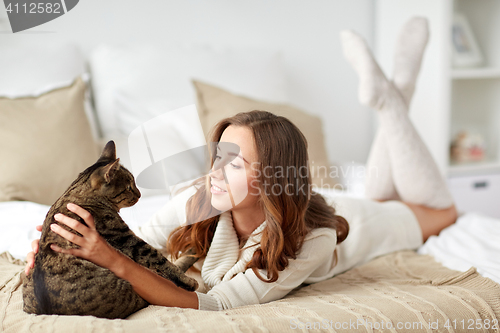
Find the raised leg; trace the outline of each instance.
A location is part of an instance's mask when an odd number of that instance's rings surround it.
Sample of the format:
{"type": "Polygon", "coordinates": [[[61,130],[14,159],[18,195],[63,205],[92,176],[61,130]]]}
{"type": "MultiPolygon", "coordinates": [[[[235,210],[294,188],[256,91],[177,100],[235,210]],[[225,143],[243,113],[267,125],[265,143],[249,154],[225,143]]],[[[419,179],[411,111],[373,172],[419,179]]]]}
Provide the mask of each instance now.
{"type": "Polygon", "coordinates": [[[359,75],[360,79],[359,96],[361,103],[376,109],[379,117],[381,129],[384,132],[392,177],[397,192],[402,200],[418,205],[423,205],[435,209],[443,209],[453,206],[453,199],[439,170],[429,151],[413,126],[408,116],[408,104],[404,97],[412,94],[403,94],[392,82],[387,79],[374,59],[364,39],[352,31],[346,30],[341,33],[341,37],[345,56],[359,75]]]}
{"type": "MultiPolygon", "coordinates": [[[[394,61],[393,83],[398,89],[409,107],[415,89],[415,85],[421,65],[422,60],[429,36],[428,24],[426,18],[414,17],[407,22],[403,27],[397,41],[395,52],[394,61]]],[[[365,183],[365,197],[380,201],[391,200],[397,200],[401,199],[394,184],[385,134],[382,127],[378,127],[367,161],[367,172],[365,183]]]]}

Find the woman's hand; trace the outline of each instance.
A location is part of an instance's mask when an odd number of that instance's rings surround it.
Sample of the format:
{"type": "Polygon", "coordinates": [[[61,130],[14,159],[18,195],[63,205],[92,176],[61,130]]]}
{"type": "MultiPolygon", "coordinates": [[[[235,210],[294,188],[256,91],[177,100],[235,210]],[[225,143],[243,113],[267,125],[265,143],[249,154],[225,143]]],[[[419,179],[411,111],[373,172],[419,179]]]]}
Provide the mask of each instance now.
{"type": "MultiPolygon", "coordinates": [[[[34,239],[31,244],[32,248],[33,251],[28,253],[26,260],[27,262],[25,269],[25,274],[28,275],[30,269],[34,267],[35,259],[35,255],[38,251],[39,247],[39,239],[34,239]]],[[[42,225],[38,225],[37,227],[36,225],[36,230],[41,232],[42,230],[42,225]]]]}
{"type": "Polygon", "coordinates": [[[88,260],[102,267],[109,269],[118,277],[129,281],[136,292],[151,304],[168,306],[187,307],[198,309],[198,296],[193,292],[187,291],[178,287],[172,282],[160,276],[117,251],[106,242],[98,233],[95,228],[94,220],[90,213],[77,205],[72,204],[68,204],[67,208],[85,220],[88,227],[77,221],[71,218],[61,214],[56,214],[54,217],[57,221],[66,225],[72,229],[80,233],[82,237],[72,233],[55,224],[51,224],[51,229],[58,234],[73,243],[81,247],[78,249],[62,249],[54,244],[50,245],[52,249],[57,252],[71,254],[88,260]]]}
{"type": "Polygon", "coordinates": [[[74,255],[90,261],[102,267],[112,270],[113,266],[118,260],[120,256],[119,252],[110,246],[99,234],[96,230],[93,217],[88,211],[72,203],[68,203],[67,208],[82,218],[86,223],[88,227],[78,221],[67,216],[59,213],[54,216],[55,221],[62,223],[81,234],[83,236],[79,236],[64,229],[56,224],[51,224],[51,230],[71,242],[81,247],[77,249],[63,249],[54,244],[50,245],[52,250],[56,252],[74,255]]]}

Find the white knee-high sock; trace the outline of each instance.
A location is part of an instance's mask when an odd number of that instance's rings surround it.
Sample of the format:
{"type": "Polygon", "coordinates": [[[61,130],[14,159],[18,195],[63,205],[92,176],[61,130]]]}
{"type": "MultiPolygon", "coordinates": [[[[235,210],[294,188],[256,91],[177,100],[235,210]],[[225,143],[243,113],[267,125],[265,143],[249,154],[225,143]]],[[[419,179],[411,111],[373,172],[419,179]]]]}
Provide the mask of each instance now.
{"type": "MultiPolygon", "coordinates": [[[[423,56],[429,37],[428,23],[426,18],[420,17],[414,17],[407,21],[401,30],[396,44],[394,60],[393,83],[399,90],[403,96],[407,105],[409,106],[415,89],[416,80],[420,69],[423,56]]],[[[367,171],[365,183],[365,196],[369,198],[380,200],[394,200],[401,199],[398,194],[393,181],[388,152],[387,144],[384,132],[381,127],[379,127],[374,138],[367,161],[367,171]]]]}
{"type": "Polygon", "coordinates": [[[394,85],[398,88],[406,103],[409,107],[415,88],[416,80],[420,70],[425,49],[429,39],[429,31],[427,18],[421,17],[414,17],[405,23],[402,29],[396,44],[394,59],[393,80],[394,85]]]}
{"type": "Polygon", "coordinates": [[[346,30],[341,32],[342,43],[345,56],[360,77],[359,98],[362,104],[375,108],[378,112],[380,125],[385,134],[393,181],[401,200],[438,209],[449,208],[453,203],[453,199],[439,170],[432,156],[416,131],[408,116],[408,106],[403,95],[393,83],[387,79],[374,59],[364,39],[352,31],[346,30]]]}
{"type": "Polygon", "coordinates": [[[365,185],[365,197],[378,200],[396,200],[400,199],[394,184],[386,139],[383,129],[379,125],[371,146],[366,165],[365,185]]]}

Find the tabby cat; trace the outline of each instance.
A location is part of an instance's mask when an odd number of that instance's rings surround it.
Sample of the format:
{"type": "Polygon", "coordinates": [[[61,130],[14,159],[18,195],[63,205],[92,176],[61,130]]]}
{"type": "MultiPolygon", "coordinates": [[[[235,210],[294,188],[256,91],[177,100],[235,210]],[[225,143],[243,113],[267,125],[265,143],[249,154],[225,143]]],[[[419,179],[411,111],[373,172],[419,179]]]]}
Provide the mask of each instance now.
{"type": "Polygon", "coordinates": [[[56,222],[53,217],[59,212],[77,220],[86,225],[81,218],[66,208],[67,202],[75,203],[91,213],[94,218],[96,229],[109,244],[136,262],[150,269],[163,277],[172,281],[178,286],[190,291],[196,290],[198,283],[183,273],[196,261],[192,256],[180,257],[182,269],[171,263],[158,251],[136,236],[128,227],[118,214],[121,208],[133,206],[139,199],[141,194],[135,185],[133,176],[127,169],[120,165],[116,155],[114,142],[110,140],[105,147],[100,157],[96,163],[83,171],[51,208],[46,216],[39,245],[39,251],[35,257],[35,266],[24,279],[23,286],[24,312],[36,314],[86,315],[107,318],[124,318],[148,305],[133,289],[130,283],[117,277],[110,271],[78,257],[54,252],[49,245],[53,243],[63,248],[74,248],[78,247],[50,230],[50,224],[55,223],[76,234],[81,235],[61,223],[56,222]]]}

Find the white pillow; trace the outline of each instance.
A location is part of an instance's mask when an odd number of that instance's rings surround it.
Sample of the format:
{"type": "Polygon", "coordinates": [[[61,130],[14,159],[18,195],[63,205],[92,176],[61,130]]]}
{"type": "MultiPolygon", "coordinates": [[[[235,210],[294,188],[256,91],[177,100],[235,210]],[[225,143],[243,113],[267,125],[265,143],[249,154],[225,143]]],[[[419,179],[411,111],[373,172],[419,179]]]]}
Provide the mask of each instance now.
{"type": "Polygon", "coordinates": [[[195,92],[191,82],[193,78],[216,85],[235,93],[272,102],[286,102],[286,89],[283,60],[281,54],[277,51],[261,48],[253,48],[243,47],[239,48],[215,47],[197,44],[168,44],[160,45],[142,44],[140,45],[102,45],[92,52],[89,61],[95,98],[96,109],[104,136],[116,135],[119,131],[120,124],[124,123],[120,110],[116,103],[116,95],[119,91],[138,103],[163,100],[163,103],[173,110],[196,102],[195,92]]]}
{"type": "MultiPolygon", "coordinates": [[[[145,143],[141,140],[143,131],[147,135],[149,144],[151,145],[150,152],[157,162],[168,156],[174,155],[179,152],[206,145],[204,133],[194,104],[186,107],[173,109],[167,100],[150,100],[141,102],[132,99],[120,91],[115,94],[115,104],[120,115],[115,125],[117,131],[113,134],[104,136],[101,145],[110,140],[115,140],[117,155],[120,159],[121,164],[134,174],[137,183],[143,196],[148,196],[169,194],[171,189],[153,189],[143,188],[137,178],[138,174],[151,164],[147,148],[137,147],[137,143],[145,143]],[[130,140],[136,143],[134,152],[130,153],[130,140]],[[137,133],[141,134],[139,139],[137,133]]],[[[175,173],[175,169],[168,169],[169,172],[175,173]]]]}
{"type": "Polygon", "coordinates": [[[85,72],[84,61],[79,49],[75,45],[58,43],[46,45],[26,44],[8,42],[7,45],[3,45],[0,54],[0,71],[2,74],[2,80],[0,80],[0,94],[5,97],[14,98],[26,96],[37,96],[41,94],[61,87],[68,86],[72,83],[75,78],[85,72]]]}
{"type": "MultiPolygon", "coordinates": [[[[77,76],[81,76],[88,84],[89,78],[86,72],[84,59],[79,49],[75,44],[56,42],[52,43],[42,42],[26,44],[10,40],[2,44],[2,52],[0,52],[0,71],[1,75],[0,86],[0,96],[9,98],[30,97],[35,97],[58,88],[70,86],[77,76]]],[[[95,139],[99,137],[98,126],[90,102],[90,90],[86,90],[85,111],[91,126],[92,133],[95,139]]]]}
{"type": "Polygon", "coordinates": [[[113,95],[115,108],[118,114],[115,124],[118,135],[128,136],[134,129],[148,121],[166,112],[176,109],[174,104],[167,99],[159,99],[139,100],[133,98],[118,90],[113,95]]]}

